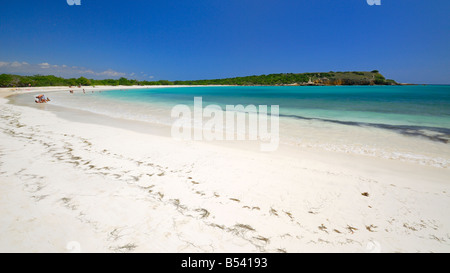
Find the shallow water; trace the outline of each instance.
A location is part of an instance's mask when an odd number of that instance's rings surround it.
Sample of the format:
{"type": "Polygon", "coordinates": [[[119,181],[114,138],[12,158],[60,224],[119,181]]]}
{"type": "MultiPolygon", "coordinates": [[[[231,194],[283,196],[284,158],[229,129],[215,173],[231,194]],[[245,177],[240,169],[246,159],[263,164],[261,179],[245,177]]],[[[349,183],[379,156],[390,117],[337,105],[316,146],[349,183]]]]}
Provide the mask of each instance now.
{"type": "MultiPolygon", "coordinates": [[[[285,86],[281,87],[206,87],[160,88],[88,92],[84,94],[78,90],[73,94],[58,92],[49,94],[53,105],[65,107],[118,118],[171,126],[174,121],[170,114],[172,108],[179,103],[193,107],[194,97],[202,97],[204,107],[211,104],[219,105],[224,110],[226,105],[269,105],[280,105],[280,134],[281,142],[302,147],[317,147],[328,150],[350,153],[364,154],[392,159],[407,160],[442,167],[448,167],[450,150],[448,142],[450,138],[450,86],[352,86],[310,87],[285,86]]],[[[23,103],[31,100],[32,94],[18,96],[16,100],[23,103]]]]}
{"type": "Polygon", "coordinates": [[[437,127],[450,129],[450,86],[342,86],[320,87],[306,87],[284,86],[282,87],[200,87],[157,89],[118,91],[112,91],[101,94],[104,98],[129,102],[155,104],[170,106],[177,104],[192,104],[194,96],[201,96],[205,104],[217,104],[223,107],[228,104],[235,105],[239,104],[246,105],[280,105],[280,113],[286,115],[292,115],[310,118],[319,118],[331,120],[389,124],[396,125],[407,125],[437,127]]]}

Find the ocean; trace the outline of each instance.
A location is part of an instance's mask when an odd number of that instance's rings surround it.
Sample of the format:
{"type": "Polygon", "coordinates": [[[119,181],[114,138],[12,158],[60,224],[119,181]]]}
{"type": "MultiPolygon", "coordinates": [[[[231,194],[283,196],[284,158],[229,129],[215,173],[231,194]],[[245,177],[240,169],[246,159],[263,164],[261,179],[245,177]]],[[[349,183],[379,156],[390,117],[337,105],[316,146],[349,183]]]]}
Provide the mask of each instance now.
{"type": "Polygon", "coordinates": [[[74,95],[65,92],[49,93],[53,105],[76,109],[117,118],[140,121],[171,126],[175,120],[169,115],[174,105],[183,104],[193,107],[194,97],[202,97],[204,107],[211,104],[219,105],[224,110],[226,105],[268,105],[279,105],[280,121],[280,136],[282,142],[307,148],[313,147],[350,153],[359,153],[390,158],[406,158],[441,166],[448,164],[447,159],[442,159],[442,150],[449,149],[450,133],[450,85],[418,85],[414,86],[258,86],[176,87],[103,91],[83,94],[77,87],[74,95]]]}

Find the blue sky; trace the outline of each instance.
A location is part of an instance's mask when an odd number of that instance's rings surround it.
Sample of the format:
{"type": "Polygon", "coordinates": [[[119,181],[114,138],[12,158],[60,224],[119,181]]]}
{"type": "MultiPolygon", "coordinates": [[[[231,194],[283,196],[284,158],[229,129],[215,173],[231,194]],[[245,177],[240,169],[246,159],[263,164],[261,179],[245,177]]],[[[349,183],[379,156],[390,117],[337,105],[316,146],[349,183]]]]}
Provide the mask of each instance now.
{"type": "Polygon", "coordinates": [[[15,0],[1,2],[0,31],[0,73],[36,74],[54,74],[67,77],[110,78],[124,77],[151,80],[167,79],[172,80],[205,79],[287,72],[299,73],[304,72],[373,70],[378,69],[387,77],[401,82],[424,83],[450,83],[450,22],[448,15],[450,11],[450,0],[381,0],[381,6],[369,6],[365,0],[197,0],[164,0],[159,1],[145,0],[128,1],[81,0],[81,6],[69,6],[66,0],[15,0]]]}

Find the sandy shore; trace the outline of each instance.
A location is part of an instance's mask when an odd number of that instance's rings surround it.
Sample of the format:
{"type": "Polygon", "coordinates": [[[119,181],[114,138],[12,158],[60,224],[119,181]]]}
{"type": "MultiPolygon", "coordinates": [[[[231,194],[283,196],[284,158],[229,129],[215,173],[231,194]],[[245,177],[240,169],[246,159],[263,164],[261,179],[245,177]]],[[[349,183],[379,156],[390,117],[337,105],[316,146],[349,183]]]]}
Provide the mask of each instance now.
{"type": "Polygon", "coordinates": [[[282,146],[276,153],[266,153],[199,142],[186,142],[114,127],[66,120],[48,111],[8,104],[5,96],[23,92],[35,92],[68,91],[67,86],[41,89],[0,89],[0,252],[68,252],[72,250],[84,252],[450,252],[450,173],[448,169],[380,158],[304,148],[298,150],[282,146]]]}
{"type": "Polygon", "coordinates": [[[71,89],[75,92],[83,92],[84,89],[87,92],[96,91],[111,90],[132,89],[155,88],[159,88],[182,87],[187,87],[180,85],[175,86],[171,85],[158,86],[154,85],[146,86],[122,86],[85,86],[79,87],[75,86],[71,87],[65,86],[40,87],[30,87],[8,88],[0,88],[0,97],[5,97],[17,94],[31,93],[40,92],[44,93],[59,92],[69,92],[71,89]]]}

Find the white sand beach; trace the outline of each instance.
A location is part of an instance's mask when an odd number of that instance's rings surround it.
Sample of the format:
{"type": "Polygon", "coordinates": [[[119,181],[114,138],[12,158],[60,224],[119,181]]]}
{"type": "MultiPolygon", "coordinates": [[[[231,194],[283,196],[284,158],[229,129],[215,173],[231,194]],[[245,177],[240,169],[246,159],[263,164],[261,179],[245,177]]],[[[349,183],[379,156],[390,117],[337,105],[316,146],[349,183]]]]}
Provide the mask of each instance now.
{"type": "MultiPolygon", "coordinates": [[[[312,147],[280,147],[277,152],[268,153],[198,141],[177,141],[169,137],[154,135],[118,127],[77,121],[76,115],[69,120],[42,109],[9,104],[6,96],[27,92],[40,92],[69,91],[67,87],[48,88],[0,89],[0,252],[307,252],[450,252],[450,170],[446,167],[439,167],[389,158],[345,153],[312,147]]],[[[105,90],[124,87],[101,87],[105,90]]]]}

